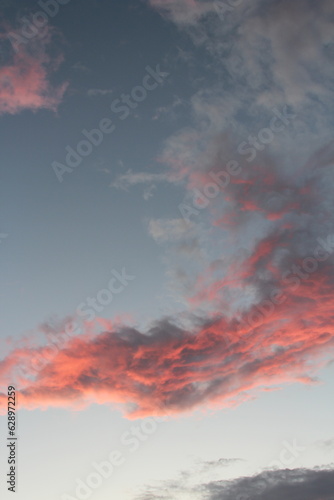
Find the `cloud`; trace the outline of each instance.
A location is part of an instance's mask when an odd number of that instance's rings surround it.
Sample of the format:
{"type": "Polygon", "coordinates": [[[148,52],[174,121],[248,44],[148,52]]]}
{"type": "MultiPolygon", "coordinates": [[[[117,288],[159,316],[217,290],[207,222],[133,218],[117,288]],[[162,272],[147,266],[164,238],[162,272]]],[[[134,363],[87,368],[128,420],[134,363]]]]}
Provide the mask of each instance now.
{"type": "MultiPolygon", "coordinates": [[[[17,368],[24,368],[27,375],[20,380],[20,407],[32,408],[54,406],[77,407],[95,402],[121,405],[130,418],[158,414],[172,415],[203,407],[231,407],[257,395],[268,388],[296,382],[311,384],[315,382],[313,376],[333,352],[334,342],[333,315],[333,298],[331,293],[332,273],[331,268],[325,265],[323,272],[300,284],[300,288],[294,291],[287,287],[287,299],[278,307],[263,305],[264,313],[260,313],[256,305],[247,310],[247,320],[224,316],[218,311],[211,315],[197,313],[186,329],[166,319],[157,321],[146,333],[126,326],[110,327],[94,335],[90,333],[91,326],[86,325],[86,333],[67,342],[37,375],[29,366],[30,360],[43,355],[47,348],[15,348],[0,364],[0,375],[4,384],[14,379],[17,368]]],[[[5,405],[6,399],[3,394],[2,400],[5,405]]]]}
{"type": "Polygon", "coordinates": [[[261,104],[270,104],[275,101],[275,93],[282,96],[286,103],[291,103],[295,106],[308,100],[310,105],[315,96],[325,101],[330,99],[332,91],[331,85],[332,71],[328,64],[331,57],[329,49],[334,40],[332,28],[333,18],[333,3],[329,0],[319,0],[316,10],[313,2],[301,0],[292,3],[285,0],[281,2],[272,1],[270,7],[266,12],[263,8],[265,2],[259,2],[259,10],[242,25],[240,33],[240,43],[243,49],[244,72],[250,72],[253,77],[256,73],[258,77],[257,85],[265,85],[268,78],[261,69],[260,64],[264,64],[271,73],[272,85],[264,89],[258,99],[261,104]],[[286,36],[282,37],[282,25],[286,36]]]}
{"type": "Polygon", "coordinates": [[[192,235],[194,235],[194,224],[190,222],[185,221],[182,217],[178,219],[151,219],[148,224],[148,230],[153,239],[158,242],[162,242],[171,240],[173,241],[188,238],[192,235]]]}
{"type": "Polygon", "coordinates": [[[191,495],[197,498],[197,496],[205,484],[210,484],[214,478],[220,474],[223,468],[231,467],[235,464],[241,461],[241,459],[227,458],[219,458],[221,459],[208,461],[198,460],[195,461],[190,468],[183,470],[179,473],[177,478],[169,480],[161,481],[159,485],[151,487],[149,486],[143,488],[144,492],[135,498],[139,500],[152,500],[174,498],[172,499],[185,498],[181,495],[191,495]],[[162,497],[160,492],[164,492],[162,497]]]}
{"type": "Polygon", "coordinates": [[[230,481],[214,481],[203,483],[192,488],[187,486],[185,482],[167,481],[157,488],[149,487],[147,492],[135,498],[139,500],[154,500],[171,498],[183,498],[182,494],[186,493],[194,498],[205,498],[208,500],[280,500],[284,499],[295,500],[332,500],[334,488],[334,470],[330,469],[325,469],[317,468],[315,469],[302,469],[288,470],[266,471],[252,477],[245,477],[230,481]],[[161,491],[167,492],[162,497],[161,491]]]}
{"type": "Polygon", "coordinates": [[[175,22],[185,26],[194,23],[203,16],[215,10],[213,1],[203,2],[199,0],[149,0],[150,5],[175,22]]]}
{"type": "Polygon", "coordinates": [[[207,461],[203,461],[201,465],[201,471],[204,472],[212,471],[218,468],[224,467],[228,467],[232,465],[241,461],[243,461],[241,459],[231,458],[220,458],[220,459],[213,461],[215,460],[207,461]]]}
{"type": "Polygon", "coordinates": [[[152,118],[152,120],[156,120],[160,119],[160,117],[164,116],[170,118],[168,119],[176,120],[178,115],[175,109],[179,107],[183,107],[187,104],[185,102],[181,100],[178,96],[174,96],[174,98],[172,104],[168,106],[160,106],[156,109],[155,113],[152,118]]]}
{"type": "MultiPolygon", "coordinates": [[[[152,6],[167,9],[171,18],[195,41],[194,58],[198,45],[207,52],[208,64],[198,65],[207,77],[200,80],[197,91],[192,98],[193,124],[178,131],[166,140],[160,159],[169,167],[175,182],[185,186],[186,194],[181,214],[190,214],[190,219],[213,227],[210,236],[219,249],[224,246],[225,280],[217,280],[211,264],[222,257],[214,249],[210,251],[212,261],[194,283],[194,288],[199,290],[197,305],[203,305],[203,301],[226,310],[234,309],[234,303],[251,290],[254,296],[265,297],[268,286],[280,285],[269,271],[270,261],[281,259],[277,272],[282,276],[294,262],[312,255],[318,238],[333,233],[332,206],[329,186],[333,185],[334,180],[329,168],[333,163],[332,119],[333,107],[332,98],[334,74],[331,62],[334,45],[332,26],[334,15],[333,2],[322,0],[315,7],[312,1],[269,1],[257,0],[250,5],[246,2],[238,2],[223,21],[218,15],[206,16],[208,12],[215,10],[217,3],[207,2],[152,2],[152,6]],[[245,253],[268,252],[268,259],[264,266],[251,265],[247,273],[255,272],[252,280],[238,272],[245,253]],[[283,112],[295,117],[280,133],[270,131],[269,126],[277,111],[283,112]],[[239,171],[236,175],[227,174],[227,167],[232,161],[239,171]],[[267,140],[262,145],[258,138],[269,133],[273,135],[267,140]],[[181,22],[186,13],[192,28],[181,22]],[[270,276],[265,285],[264,272],[270,276]],[[211,176],[220,176],[218,184],[211,176]],[[200,5],[205,10],[198,16],[200,5]],[[232,279],[236,289],[232,291],[232,279]],[[283,25],[285,36],[281,36],[283,25]],[[325,222],[324,213],[329,214],[325,222]]],[[[258,264],[266,259],[253,255],[258,264]]],[[[249,296],[242,300],[246,306],[249,302],[249,296]]]]}
{"type": "MultiPolygon", "coordinates": [[[[318,371],[333,357],[334,339],[333,294],[334,274],[333,270],[334,232],[332,109],[329,98],[333,65],[318,66],[318,60],[328,61],[333,37],[326,26],[334,11],[333,2],[319,1],[315,10],[313,2],[272,1],[255,3],[238,18],[238,8],[229,22],[210,19],[213,40],[206,46],[215,63],[214,77],[225,75],[218,83],[199,89],[192,98],[193,122],[167,139],[161,157],[168,169],[167,173],[128,172],[114,180],[113,187],[124,190],[140,184],[149,188],[159,182],[172,182],[185,187],[185,201],[193,210],[190,229],[184,232],[180,214],[170,219],[152,219],[148,226],[152,237],[171,246],[175,242],[175,273],[185,285],[183,298],[187,308],[183,313],[159,320],[146,331],[126,326],[107,326],[96,334],[91,333],[92,325],[86,325],[82,336],[71,340],[37,373],[30,368],[29,360],[44,354],[46,347],[17,347],[0,363],[0,372],[4,381],[13,379],[16,367],[24,366],[27,375],[21,377],[20,405],[30,408],[54,406],[76,407],[93,402],[119,405],[130,418],[155,414],[174,415],[200,408],[232,407],[267,390],[293,383],[316,384],[318,371]],[[291,59],[290,47],[299,45],[302,58],[291,59]],[[192,245],[197,247],[198,260],[191,253],[192,245]],[[310,19],[314,17],[314,30],[310,33],[310,19]],[[232,160],[239,170],[228,169],[232,160]],[[278,36],[281,24],[284,28],[284,37],[278,36]],[[275,134],[270,126],[276,124],[275,134]],[[277,113],[282,114],[278,124],[277,113]]],[[[181,2],[180,7],[194,8],[197,17],[199,2],[181,2]]],[[[196,22],[205,33],[207,20],[200,16],[196,22]]],[[[176,3],[169,2],[175,11],[180,13],[176,3]]]]}
{"type": "MultiPolygon", "coordinates": [[[[48,50],[53,42],[53,32],[49,28],[46,34],[43,38],[38,37],[30,41],[28,45],[20,45],[19,52],[12,49],[10,54],[6,61],[0,68],[0,114],[17,114],[24,110],[29,110],[36,111],[40,109],[48,109],[55,111],[62,100],[68,84],[66,83],[56,86],[51,84],[50,80],[52,75],[59,66],[63,58],[59,56],[53,57],[48,54],[48,50]]],[[[1,39],[7,39],[8,34],[2,34],[1,39]]]]}
{"type": "MultiPolygon", "coordinates": [[[[333,5],[331,0],[320,0],[315,7],[313,0],[297,0],[293,3],[286,0],[256,0],[250,4],[243,1],[237,2],[223,21],[219,16],[216,8],[219,2],[202,2],[198,0],[168,2],[152,0],[150,4],[160,11],[169,12],[171,18],[194,41],[194,54],[205,75],[210,67],[211,77],[215,74],[217,85],[203,86],[203,81],[193,104],[196,120],[202,107],[206,108],[206,116],[208,120],[215,117],[232,127],[240,127],[239,120],[248,127],[248,117],[252,115],[258,117],[275,104],[289,104],[300,107],[302,114],[310,120],[312,110],[319,110],[324,103],[331,105],[333,73],[332,61],[334,36],[332,28],[333,18],[333,5]],[[200,53],[195,54],[198,46],[206,51],[206,65],[200,53]],[[193,26],[182,25],[183,16],[193,21],[193,26]],[[198,16],[198,14],[211,12],[210,16],[198,16]],[[285,36],[280,36],[283,25],[285,36]],[[244,111],[240,120],[240,110],[244,111]]],[[[314,126],[323,126],[321,117],[316,116],[314,126]]]]}
{"type": "Polygon", "coordinates": [[[126,173],[118,176],[110,185],[111,188],[119,189],[123,190],[128,191],[131,187],[144,184],[145,188],[143,196],[146,201],[152,196],[154,191],[159,183],[171,182],[170,175],[165,173],[161,174],[148,172],[133,172],[130,168],[126,173]]]}

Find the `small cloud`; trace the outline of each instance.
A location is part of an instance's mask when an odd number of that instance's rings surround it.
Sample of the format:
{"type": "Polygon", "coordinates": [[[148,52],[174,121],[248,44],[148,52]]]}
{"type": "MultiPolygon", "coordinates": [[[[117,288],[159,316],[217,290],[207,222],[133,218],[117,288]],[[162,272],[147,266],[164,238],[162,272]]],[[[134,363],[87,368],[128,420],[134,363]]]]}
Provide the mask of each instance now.
{"type": "Polygon", "coordinates": [[[126,191],[131,187],[138,185],[144,185],[145,189],[143,195],[143,197],[146,201],[153,196],[153,192],[156,188],[156,183],[166,182],[170,182],[169,178],[167,174],[160,174],[144,172],[132,172],[132,170],[128,170],[126,173],[117,177],[116,180],[109,185],[111,188],[120,189],[126,191]]]}
{"type": "Polygon", "coordinates": [[[220,459],[213,461],[206,461],[202,462],[202,470],[206,472],[206,471],[215,469],[221,467],[228,467],[235,464],[236,463],[243,461],[243,459],[237,458],[220,458],[220,459]]]}
{"type": "Polygon", "coordinates": [[[150,185],[144,190],[143,197],[145,201],[148,201],[152,196],[153,198],[153,192],[156,188],[156,186],[154,185],[150,185]]]}
{"type": "Polygon", "coordinates": [[[177,115],[175,111],[175,108],[184,104],[183,100],[181,100],[178,96],[174,96],[173,103],[167,106],[161,106],[159,107],[155,110],[155,114],[153,115],[152,120],[157,120],[162,116],[166,115],[168,117],[174,119],[176,119],[177,115]]]}
{"type": "Polygon", "coordinates": [[[194,231],[195,225],[191,222],[187,221],[182,218],[177,219],[150,219],[148,226],[149,233],[155,241],[160,242],[172,241],[179,240],[184,238],[188,238],[194,231]]]}

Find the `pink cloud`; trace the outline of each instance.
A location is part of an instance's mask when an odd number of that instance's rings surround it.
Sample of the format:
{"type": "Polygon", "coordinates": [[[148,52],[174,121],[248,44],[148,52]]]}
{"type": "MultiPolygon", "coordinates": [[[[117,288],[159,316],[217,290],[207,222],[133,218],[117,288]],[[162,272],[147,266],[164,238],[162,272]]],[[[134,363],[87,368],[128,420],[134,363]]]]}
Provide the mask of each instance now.
{"type": "MultiPolygon", "coordinates": [[[[0,379],[4,388],[13,380],[18,368],[25,368],[18,381],[20,407],[31,408],[65,407],[79,408],[92,403],[109,404],[122,408],[130,418],[158,414],[172,415],[197,409],[234,406],[265,390],[292,383],[314,383],[316,372],[334,356],[334,322],[333,273],[331,255],[334,251],[334,228],[329,219],[322,223],[332,203],[332,192],[322,196],[317,195],[320,183],[326,172],[324,167],[305,171],[305,180],[290,178],[283,178],[276,164],[266,159],[266,170],[258,165],[248,171],[246,181],[229,185],[229,203],[217,204],[221,217],[233,210],[235,216],[229,233],[232,251],[229,255],[225,224],[216,227],[223,239],[217,242],[217,250],[221,249],[223,277],[218,278],[215,259],[196,276],[188,300],[197,318],[188,329],[175,326],[175,320],[161,319],[147,333],[126,325],[99,321],[85,325],[84,334],[69,340],[36,372],[29,360],[47,356],[47,348],[27,345],[14,348],[0,364],[0,379]],[[246,243],[243,254],[233,242],[238,236],[243,236],[245,211],[248,217],[255,217],[255,230],[261,217],[265,224],[246,243]],[[233,302],[234,292],[241,296],[249,287],[255,292],[252,301],[237,305],[233,302]],[[274,193],[282,193],[278,204],[269,202],[274,193]],[[280,218],[267,219],[279,210],[285,215],[280,218]],[[322,234],[323,244],[317,242],[322,234]],[[323,236],[326,229],[328,240],[323,236]]],[[[203,175],[194,175],[191,184],[200,187],[207,181],[204,169],[203,175]]],[[[174,222],[171,228],[179,234],[179,222],[174,222]]],[[[6,402],[4,389],[0,401],[6,402]]],[[[207,169],[221,167],[208,164],[207,169]]]]}
{"type": "MultiPolygon", "coordinates": [[[[130,418],[158,414],[175,414],[203,407],[228,407],[240,403],[264,390],[289,383],[313,383],[313,375],[326,361],[334,346],[333,313],[334,299],[330,292],[329,266],[324,266],[323,270],[301,284],[298,290],[285,286],[286,300],[267,314],[262,315],[260,321],[257,308],[253,305],[247,312],[247,318],[253,314],[252,321],[242,321],[235,318],[229,319],[221,315],[218,311],[207,317],[201,326],[188,331],[177,328],[167,321],[160,321],[149,332],[143,333],[136,329],[124,326],[111,327],[97,334],[87,333],[82,336],[68,340],[61,350],[36,374],[33,369],[29,374],[29,363],[32,358],[45,355],[45,347],[16,348],[0,364],[1,379],[4,385],[18,366],[26,366],[26,378],[22,377],[19,398],[20,406],[29,409],[55,407],[80,408],[91,403],[121,405],[130,418]]],[[[263,248],[258,254],[264,255],[268,249],[263,248]]]]}
{"type": "Polygon", "coordinates": [[[24,110],[30,110],[34,111],[45,108],[55,111],[62,100],[68,84],[64,83],[58,86],[53,86],[50,82],[50,76],[58,67],[63,58],[51,58],[47,53],[47,49],[51,42],[51,35],[50,33],[36,41],[30,41],[27,46],[21,45],[18,52],[13,51],[12,58],[8,63],[0,68],[0,114],[16,114],[24,110]]]}

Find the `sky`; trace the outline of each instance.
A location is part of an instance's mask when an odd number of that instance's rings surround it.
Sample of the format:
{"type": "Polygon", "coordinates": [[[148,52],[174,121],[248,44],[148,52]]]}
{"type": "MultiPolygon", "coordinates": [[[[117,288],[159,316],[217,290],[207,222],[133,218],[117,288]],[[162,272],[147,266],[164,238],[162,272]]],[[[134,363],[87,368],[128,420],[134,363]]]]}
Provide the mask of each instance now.
{"type": "Polygon", "coordinates": [[[0,4],[0,105],[1,147],[0,248],[1,265],[0,366],[0,498],[12,498],[9,488],[8,387],[16,388],[15,494],[18,500],[194,500],[334,500],[333,376],[334,372],[334,230],[333,207],[334,4],[329,0],[94,0],[2,0],[0,4]]]}

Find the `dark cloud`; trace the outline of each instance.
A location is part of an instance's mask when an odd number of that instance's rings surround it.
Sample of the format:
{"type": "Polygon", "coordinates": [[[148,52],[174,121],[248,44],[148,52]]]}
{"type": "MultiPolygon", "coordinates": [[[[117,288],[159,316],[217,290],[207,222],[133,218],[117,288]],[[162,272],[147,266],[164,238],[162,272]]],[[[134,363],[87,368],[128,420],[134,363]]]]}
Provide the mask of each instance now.
{"type": "Polygon", "coordinates": [[[150,488],[151,491],[135,498],[139,500],[157,500],[171,498],[170,494],[177,500],[184,493],[191,495],[193,499],[206,500],[333,500],[334,496],[334,469],[304,469],[288,470],[266,471],[252,477],[241,478],[231,481],[221,481],[209,482],[186,490],[182,484],[179,484],[178,489],[173,482],[166,482],[157,488],[150,488]],[[159,490],[166,492],[166,496],[160,495],[159,490]],[[175,487],[170,488],[171,484],[175,487]]]}
{"type": "Polygon", "coordinates": [[[296,470],[285,470],[265,472],[253,477],[240,479],[227,483],[218,482],[209,484],[204,486],[203,490],[210,500],[281,500],[285,499],[294,500],[332,500],[334,491],[334,470],[311,470],[300,469],[296,470]]]}

